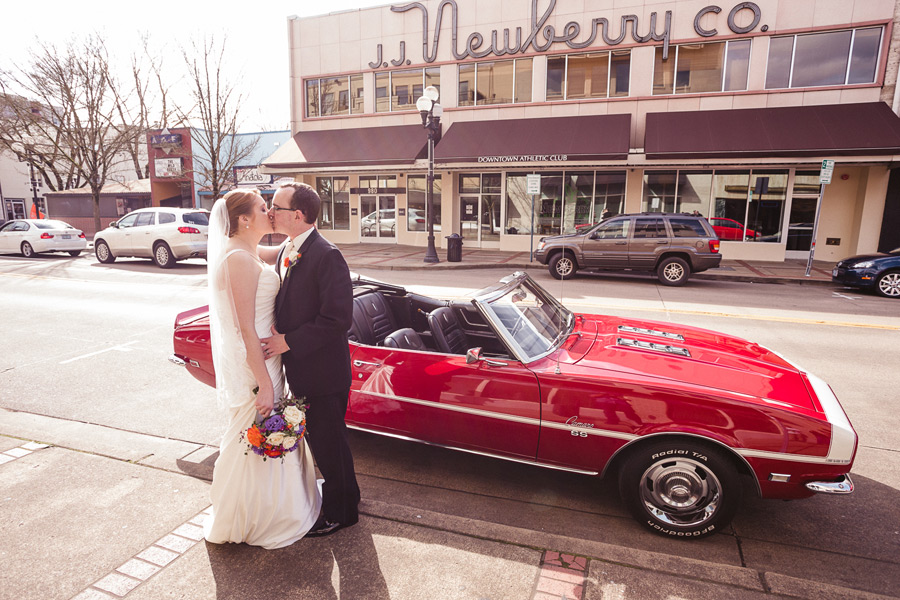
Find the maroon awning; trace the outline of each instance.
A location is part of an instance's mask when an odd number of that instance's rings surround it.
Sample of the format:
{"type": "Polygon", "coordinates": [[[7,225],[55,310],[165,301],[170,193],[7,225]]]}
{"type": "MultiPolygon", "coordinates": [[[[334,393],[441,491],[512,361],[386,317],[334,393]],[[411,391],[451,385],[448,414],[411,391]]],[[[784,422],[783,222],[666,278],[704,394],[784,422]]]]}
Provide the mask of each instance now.
{"type": "Polygon", "coordinates": [[[646,120],[645,152],[648,159],[679,159],[702,158],[878,155],[900,154],[900,120],[884,102],[868,103],[704,111],[649,113],[646,120]]]}
{"type": "Polygon", "coordinates": [[[441,163],[476,162],[505,164],[520,162],[546,162],[600,160],[623,160],[628,156],[630,137],[630,114],[616,115],[586,116],[462,122],[453,123],[435,148],[435,161],[441,163]]]}
{"type": "Polygon", "coordinates": [[[304,131],[299,132],[263,163],[266,168],[306,168],[379,165],[412,164],[419,158],[427,158],[427,133],[421,125],[304,131]]]}

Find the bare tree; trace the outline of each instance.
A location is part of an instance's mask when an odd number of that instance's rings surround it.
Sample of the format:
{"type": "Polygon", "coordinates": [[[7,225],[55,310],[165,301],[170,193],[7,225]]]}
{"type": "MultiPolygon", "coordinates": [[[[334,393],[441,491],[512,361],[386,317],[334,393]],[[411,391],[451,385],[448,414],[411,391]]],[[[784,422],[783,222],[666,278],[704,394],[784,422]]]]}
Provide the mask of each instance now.
{"type": "Polygon", "coordinates": [[[26,66],[0,73],[0,88],[7,100],[5,107],[13,107],[9,119],[4,114],[0,145],[31,162],[44,177],[51,189],[66,189],[86,184],[90,186],[93,203],[94,226],[98,232],[101,228],[99,201],[100,191],[122,160],[135,134],[134,128],[122,126],[116,100],[115,82],[111,77],[109,55],[101,38],[94,34],[81,41],[73,39],[61,50],[53,45],[41,44],[31,52],[26,66]]]}
{"type": "Polygon", "coordinates": [[[161,55],[152,51],[148,34],[142,34],[141,39],[141,48],[131,56],[130,86],[119,85],[113,86],[122,135],[129,140],[127,151],[138,179],[149,178],[149,162],[146,152],[146,134],[152,129],[160,129],[168,127],[176,112],[170,99],[171,85],[162,75],[163,66],[161,55]]]}
{"type": "Polygon", "coordinates": [[[196,127],[192,139],[194,146],[194,171],[201,186],[207,188],[215,198],[233,185],[233,168],[246,162],[255,150],[260,138],[247,139],[238,135],[245,98],[234,83],[230,82],[223,71],[226,47],[225,39],[218,45],[213,38],[192,42],[192,53],[182,47],[182,54],[187,68],[192,106],[190,111],[177,111],[183,121],[192,123],[196,127]]]}

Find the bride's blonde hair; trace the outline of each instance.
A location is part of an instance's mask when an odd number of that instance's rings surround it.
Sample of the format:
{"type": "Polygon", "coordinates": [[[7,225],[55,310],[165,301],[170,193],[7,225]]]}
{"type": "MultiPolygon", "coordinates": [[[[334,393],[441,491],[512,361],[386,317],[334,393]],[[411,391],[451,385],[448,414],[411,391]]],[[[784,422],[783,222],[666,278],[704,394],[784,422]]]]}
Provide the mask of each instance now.
{"type": "Polygon", "coordinates": [[[261,196],[256,188],[248,188],[246,189],[232,190],[224,195],[229,222],[228,236],[231,237],[238,231],[238,220],[240,216],[248,214],[252,211],[255,197],[261,196]]]}

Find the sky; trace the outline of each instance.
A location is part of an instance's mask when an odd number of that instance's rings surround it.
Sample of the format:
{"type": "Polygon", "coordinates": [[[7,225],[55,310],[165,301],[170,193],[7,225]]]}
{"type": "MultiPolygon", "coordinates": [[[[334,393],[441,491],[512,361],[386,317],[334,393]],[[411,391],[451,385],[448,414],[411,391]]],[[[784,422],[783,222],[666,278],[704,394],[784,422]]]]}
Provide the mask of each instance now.
{"type": "Polygon", "coordinates": [[[388,4],[387,0],[267,0],[237,3],[184,0],[177,2],[169,0],[139,3],[103,0],[47,0],[35,3],[20,1],[4,3],[0,20],[0,68],[9,68],[10,64],[23,62],[29,49],[43,41],[62,46],[69,37],[97,32],[104,37],[113,55],[127,62],[132,53],[140,48],[140,37],[143,32],[149,33],[153,45],[161,50],[164,67],[180,70],[183,63],[179,50],[179,43],[189,47],[191,36],[214,35],[218,41],[223,34],[227,35],[228,66],[246,87],[247,99],[242,132],[288,129],[290,120],[289,69],[287,42],[287,17],[293,15],[301,17],[388,4]]]}

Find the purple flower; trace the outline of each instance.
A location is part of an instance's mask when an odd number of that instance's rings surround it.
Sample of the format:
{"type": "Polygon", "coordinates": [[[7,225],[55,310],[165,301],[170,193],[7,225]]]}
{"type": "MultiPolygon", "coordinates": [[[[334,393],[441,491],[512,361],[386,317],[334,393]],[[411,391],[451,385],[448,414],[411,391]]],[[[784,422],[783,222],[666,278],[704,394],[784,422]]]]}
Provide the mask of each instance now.
{"type": "Polygon", "coordinates": [[[286,423],[283,418],[279,415],[274,415],[269,417],[265,420],[264,425],[265,429],[271,432],[280,431],[286,427],[286,423]]]}

